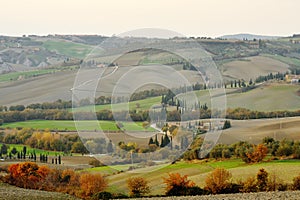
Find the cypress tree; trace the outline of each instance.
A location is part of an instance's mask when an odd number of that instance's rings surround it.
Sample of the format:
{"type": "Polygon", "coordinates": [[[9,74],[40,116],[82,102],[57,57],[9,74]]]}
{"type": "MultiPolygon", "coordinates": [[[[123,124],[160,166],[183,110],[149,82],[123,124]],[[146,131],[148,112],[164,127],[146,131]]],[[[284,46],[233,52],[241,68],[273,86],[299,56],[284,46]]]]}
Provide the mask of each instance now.
{"type": "Polygon", "coordinates": [[[148,145],[155,144],[152,137],[149,139],[148,145]]]}
{"type": "Polygon", "coordinates": [[[161,136],[161,142],[160,146],[162,149],[165,145],[163,136],[161,136]]]}
{"type": "Polygon", "coordinates": [[[34,161],[36,161],[36,155],[35,150],[33,154],[34,158],[34,161]]]}
{"type": "Polygon", "coordinates": [[[155,143],[156,146],[159,147],[159,142],[158,141],[157,134],[156,134],[154,143],[155,143]]]}
{"type": "Polygon", "coordinates": [[[113,148],[112,141],[110,140],[107,146],[107,151],[108,153],[112,153],[113,152],[113,148]]]}
{"type": "Polygon", "coordinates": [[[23,158],[25,159],[26,158],[27,148],[26,146],[23,146],[23,158]]]}
{"type": "Polygon", "coordinates": [[[163,140],[164,146],[165,146],[169,145],[170,141],[170,140],[167,134],[165,134],[163,140]]]}

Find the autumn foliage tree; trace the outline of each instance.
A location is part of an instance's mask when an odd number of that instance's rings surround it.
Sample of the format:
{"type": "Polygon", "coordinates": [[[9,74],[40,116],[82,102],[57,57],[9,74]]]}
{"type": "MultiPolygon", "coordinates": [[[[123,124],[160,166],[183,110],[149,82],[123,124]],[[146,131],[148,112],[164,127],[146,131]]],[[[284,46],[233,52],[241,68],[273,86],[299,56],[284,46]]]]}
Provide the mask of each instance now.
{"type": "Polygon", "coordinates": [[[79,179],[80,185],[80,187],[82,191],[82,195],[83,197],[92,196],[92,195],[102,191],[107,187],[107,182],[105,178],[100,174],[93,174],[85,173],[81,175],[79,179]]]}
{"type": "Polygon", "coordinates": [[[166,185],[166,195],[171,196],[177,196],[184,195],[188,194],[188,191],[191,187],[192,189],[195,185],[196,184],[192,181],[187,179],[189,177],[186,175],[182,176],[178,173],[170,173],[168,178],[163,178],[164,182],[166,185]]]}
{"type": "Polygon", "coordinates": [[[205,189],[209,191],[214,194],[222,193],[225,189],[229,187],[230,184],[229,181],[232,176],[230,172],[222,168],[217,168],[209,174],[206,178],[205,182],[206,184],[205,189]]]}
{"type": "Polygon", "coordinates": [[[256,146],[252,152],[248,152],[246,153],[247,159],[245,160],[249,163],[256,163],[262,161],[265,157],[267,155],[268,151],[267,147],[264,144],[260,144],[256,146]]]}
{"type": "Polygon", "coordinates": [[[23,163],[19,163],[10,165],[8,169],[9,173],[6,178],[7,182],[8,182],[19,187],[34,189],[38,189],[39,187],[39,183],[40,183],[45,180],[50,171],[49,167],[43,166],[39,166],[35,163],[31,162],[25,162],[23,163]]]}
{"type": "Polygon", "coordinates": [[[144,178],[140,177],[135,177],[137,178],[130,178],[127,180],[127,184],[130,192],[130,196],[136,197],[140,197],[150,192],[150,187],[149,189],[148,183],[144,178]]]}
{"type": "Polygon", "coordinates": [[[261,168],[257,174],[256,179],[257,177],[257,183],[258,191],[265,191],[267,190],[268,180],[268,175],[269,175],[267,171],[266,170],[262,168],[262,170],[261,168]]]}

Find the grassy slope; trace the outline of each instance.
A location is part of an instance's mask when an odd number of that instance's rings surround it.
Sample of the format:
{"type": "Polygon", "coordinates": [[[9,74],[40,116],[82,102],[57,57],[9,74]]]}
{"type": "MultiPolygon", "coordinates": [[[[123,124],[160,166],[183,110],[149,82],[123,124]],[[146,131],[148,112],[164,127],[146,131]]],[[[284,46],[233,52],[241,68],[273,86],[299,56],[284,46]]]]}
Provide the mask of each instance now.
{"type": "Polygon", "coordinates": [[[298,110],[300,107],[300,97],[296,94],[300,87],[296,85],[272,85],[268,86],[263,86],[253,90],[240,94],[232,94],[227,96],[228,100],[227,107],[233,108],[240,107],[247,108],[252,110],[265,111],[288,110],[298,110]]]}
{"type": "Polygon", "coordinates": [[[282,55],[274,55],[266,54],[265,56],[278,60],[287,64],[292,65],[299,67],[300,67],[300,60],[295,58],[280,56],[282,55]]]}
{"type": "Polygon", "coordinates": [[[93,48],[87,45],[70,42],[69,42],[61,40],[61,41],[48,40],[43,43],[43,46],[47,49],[51,51],[56,51],[61,54],[71,57],[73,57],[81,59],[87,56],[87,55],[92,49],[93,48]]]}
{"type": "MultiPolygon", "coordinates": [[[[161,97],[150,97],[152,98],[142,99],[144,100],[133,101],[129,102],[129,109],[132,110],[136,109],[138,111],[143,110],[147,110],[152,107],[151,106],[155,104],[160,105],[161,99],[161,97]],[[136,105],[138,102],[140,105],[140,107],[138,109],[136,105]]],[[[89,112],[93,112],[94,108],[94,106],[83,106],[85,107],[81,107],[73,109],[74,112],[81,111],[89,112]]],[[[106,110],[111,110],[111,104],[107,104],[105,105],[95,105],[95,109],[96,111],[103,110],[108,109],[106,110]]],[[[125,110],[126,103],[122,103],[118,104],[113,104],[114,108],[114,110],[125,110]]]]}
{"type": "Polygon", "coordinates": [[[168,173],[179,173],[183,175],[188,175],[190,179],[198,185],[202,187],[205,185],[205,178],[209,172],[218,167],[222,167],[227,169],[231,172],[233,177],[233,181],[244,180],[248,177],[256,174],[260,168],[265,168],[268,172],[273,173],[275,172],[279,177],[282,180],[286,182],[291,182],[293,177],[299,174],[300,166],[300,160],[294,160],[265,162],[251,165],[244,164],[241,160],[237,159],[230,159],[232,160],[220,161],[209,161],[211,162],[196,161],[192,163],[186,162],[179,162],[173,165],[168,165],[167,167],[160,169],[156,171],[145,173],[136,173],[128,172],[109,176],[110,191],[122,191],[126,193],[128,192],[126,186],[126,181],[129,177],[138,176],[144,177],[148,180],[151,187],[152,194],[160,194],[164,193],[164,188],[165,186],[162,178],[167,176],[168,173]]]}
{"type": "MultiPolygon", "coordinates": [[[[19,127],[26,128],[31,128],[43,130],[47,129],[61,131],[74,131],[78,130],[76,129],[74,121],[70,120],[71,121],[55,120],[32,120],[28,121],[11,123],[7,123],[2,126],[2,127],[7,128],[5,127],[15,128],[19,127]]],[[[123,124],[125,129],[129,131],[135,131],[144,130],[142,126],[142,122],[138,122],[134,123],[130,122],[124,122],[123,124]]],[[[95,129],[99,130],[100,129],[97,125],[97,127],[93,126],[95,123],[95,121],[81,121],[80,124],[81,130],[92,131],[96,130],[95,129]]],[[[116,126],[114,121],[99,121],[99,124],[103,130],[117,131],[118,130],[116,126]]],[[[149,131],[153,130],[152,128],[148,128],[149,131]]]]}
{"type": "MultiPolygon", "coordinates": [[[[227,94],[226,98],[227,98],[227,108],[236,108],[240,107],[245,108],[252,110],[265,111],[290,110],[298,110],[300,107],[300,96],[296,94],[300,88],[298,85],[294,85],[286,84],[283,85],[279,84],[273,84],[271,85],[264,85],[252,90],[242,93],[235,93],[227,94]]],[[[196,93],[200,101],[200,102],[210,104],[211,99],[208,91],[196,91],[196,93]]],[[[219,98],[215,97],[214,101],[218,101],[219,98]]],[[[232,89],[227,89],[227,93],[232,89]]]]}
{"type": "Polygon", "coordinates": [[[0,82],[2,82],[18,80],[18,79],[21,75],[22,78],[27,78],[31,77],[36,76],[47,74],[55,72],[55,70],[51,69],[41,69],[37,70],[30,71],[18,72],[14,72],[6,74],[1,74],[0,77],[0,82]]]}
{"type": "Polygon", "coordinates": [[[252,57],[249,57],[244,59],[231,61],[222,65],[221,68],[225,79],[229,78],[229,79],[233,78],[238,79],[243,79],[247,81],[249,81],[251,77],[254,81],[259,75],[266,75],[270,73],[270,72],[274,73],[279,72],[284,72],[288,71],[289,65],[284,62],[280,60],[276,59],[272,57],[256,56],[252,57]]]}
{"type": "MultiPolygon", "coordinates": [[[[227,95],[227,108],[236,108],[241,107],[246,108],[251,110],[266,111],[289,110],[298,110],[300,107],[300,96],[296,94],[300,88],[298,85],[282,84],[273,84],[269,85],[264,85],[252,90],[242,93],[234,93],[235,89],[226,89],[227,95]]],[[[161,101],[161,97],[153,97],[142,100],[134,101],[129,103],[130,110],[145,110],[149,109],[153,105],[159,105],[161,101]],[[140,103],[140,108],[136,108],[136,103],[140,103]]],[[[211,98],[208,90],[206,91],[194,91],[202,105],[206,102],[209,107],[211,103],[211,98]]],[[[80,107],[73,110],[76,111],[82,111],[93,112],[93,106],[87,106],[85,107],[80,107]]],[[[105,109],[111,109],[111,105],[109,104],[107,105],[96,105],[95,110],[97,111],[105,109]]],[[[118,104],[114,104],[114,110],[125,110],[125,103],[118,104]]],[[[217,102],[219,98],[214,97],[217,102]]],[[[184,95],[178,95],[181,96],[186,96],[184,95]]]]}
{"type": "Polygon", "coordinates": [[[300,117],[294,117],[290,118],[267,119],[251,120],[231,120],[231,128],[223,131],[219,139],[220,143],[232,144],[238,141],[248,141],[252,143],[260,143],[264,137],[272,137],[278,139],[276,140],[281,140],[285,138],[296,140],[300,140],[299,128],[300,124],[300,117]]]}
{"type": "Polygon", "coordinates": [[[62,152],[49,151],[33,148],[29,147],[28,145],[14,144],[7,144],[9,147],[9,151],[11,151],[14,147],[16,148],[18,152],[22,152],[23,151],[23,147],[26,146],[27,148],[27,153],[31,153],[35,152],[37,155],[38,157],[41,154],[46,154],[51,156],[55,156],[61,153],[62,152]]]}

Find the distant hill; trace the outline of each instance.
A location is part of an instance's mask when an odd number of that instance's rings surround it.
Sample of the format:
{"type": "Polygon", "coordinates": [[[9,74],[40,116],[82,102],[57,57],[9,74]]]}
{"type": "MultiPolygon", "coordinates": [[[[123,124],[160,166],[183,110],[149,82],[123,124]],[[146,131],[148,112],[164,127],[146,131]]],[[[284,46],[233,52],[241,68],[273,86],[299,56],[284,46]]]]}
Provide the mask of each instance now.
{"type": "Polygon", "coordinates": [[[241,33],[241,34],[225,35],[220,37],[220,38],[227,39],[236,39],[241,40],[245,39],[250,40],[256,39],[271,40],[276,39],[281,37],[279,36],[272,36],[258,35],[250,34],[246,34],[241,33]]]}

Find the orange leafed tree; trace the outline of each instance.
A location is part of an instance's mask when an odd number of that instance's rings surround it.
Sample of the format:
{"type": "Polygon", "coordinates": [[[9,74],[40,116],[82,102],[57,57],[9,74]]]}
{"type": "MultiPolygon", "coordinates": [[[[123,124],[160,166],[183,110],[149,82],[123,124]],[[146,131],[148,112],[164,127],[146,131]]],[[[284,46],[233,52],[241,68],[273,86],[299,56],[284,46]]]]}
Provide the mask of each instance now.
{"type": "Polygon", "coordinates": [[[220,193],[229,186],[229,181],[231,177],[232,176],[230,172],[222,168],[216,168],[215,170],[210,173],[207,177],[205,181],[206,183],[206,189],[213,193],[214,194],[220,193]]]}
{"type": "Polygon", "coordinates": [[[193,181],[189,180],[187,175],[182,176],[178,173],[170,173],[168,178],[163,178],[164,182],[166,185],[166,195],[181,195],[187,193],[187,190],[190,188],[195,186],[195,184],[193,181]]]}
{"type": "Polygon", "coordinates": [[[148,183],[144,178],[140,177],[135,177],[137,178],[130,178],[127,180],[127,184],[130,191],[130,195],[135,197],[139,197],[145,194],[150,192],[150,187],[149,189],[148,183]]]}
{"type": "Polygon", "coordinates": [[[48,174],[49,174],[50,170],[48,167],[44,166],[39,166],[35,163],[31,162],[25,162],[23,163],[13,164],[8,168],[9,174],[7,178],[10,183],[20,187],[35,189],[37,189],[39,184],[38,183],[44,180],[48,174]]]}
{"type": "Polygon", "coordinates": [[[255,163],[259,162],[263,160],[267,154],[268,150],[266,146],[264,144],[260,144],[258,145],[257,145],[252,153],[246,153],[247,158],[248,156],[248,161],[251,163],[255,163]]]}
{"type": "Polygon", "coordinates": [[[99,192],[103,191],[107,186],[107,182],[105,178],[100,174],[91,174],[85,173],[81,175],[79,179],[80,185],[80,187],[83,192],[83,196],[87,197],[99,192]]]}

